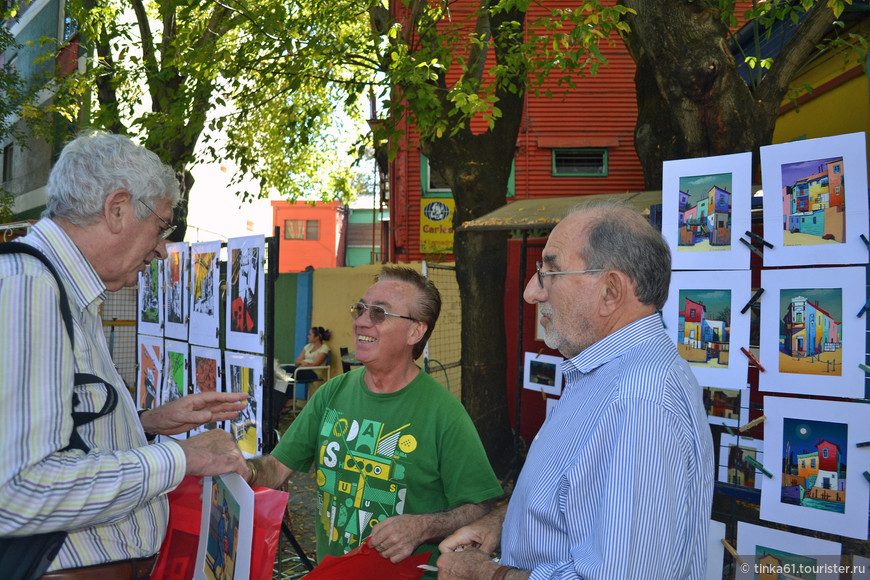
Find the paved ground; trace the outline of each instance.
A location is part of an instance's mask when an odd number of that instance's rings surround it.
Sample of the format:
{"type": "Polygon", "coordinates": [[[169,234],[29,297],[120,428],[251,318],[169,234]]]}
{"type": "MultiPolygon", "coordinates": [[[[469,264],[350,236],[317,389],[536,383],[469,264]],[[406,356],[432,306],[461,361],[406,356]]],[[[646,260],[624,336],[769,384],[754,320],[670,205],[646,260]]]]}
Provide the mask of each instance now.
{"type": "MultiPolygon", "coordinates": [[[[312,565],[316,564],[316,539],[315,535],[316,499],[316,484],[313,470],[310,474],[295,474],[288,484],[288,515],[285,520],[299,545],[310,561],[312,565]]],[[[297,551],[288,539],[286,535],[282,533],[276,556],[274,580],[289,580],[303,577],[307,570],[300,558],[297,551]]],[[[279,430],[283,433],[291,422],[289,417],[283,415],[279,423],[279,430]]]]}

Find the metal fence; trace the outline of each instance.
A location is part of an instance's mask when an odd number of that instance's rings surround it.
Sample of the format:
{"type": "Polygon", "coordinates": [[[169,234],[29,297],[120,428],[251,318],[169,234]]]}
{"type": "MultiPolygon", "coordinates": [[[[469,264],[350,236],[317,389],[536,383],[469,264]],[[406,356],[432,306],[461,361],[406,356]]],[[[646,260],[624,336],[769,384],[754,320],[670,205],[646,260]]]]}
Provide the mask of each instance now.
{"type": "Polygon", "coordinates": [[[457,285],[455,266],[424,262],[424,273],[435,284],[442,296],[442,310],[434,331],[430,338],[428,348],[429,352],[428,369],[429,374],[443,385],[452,393],[461,399],[461,307],[458,283],[457,285]]]}

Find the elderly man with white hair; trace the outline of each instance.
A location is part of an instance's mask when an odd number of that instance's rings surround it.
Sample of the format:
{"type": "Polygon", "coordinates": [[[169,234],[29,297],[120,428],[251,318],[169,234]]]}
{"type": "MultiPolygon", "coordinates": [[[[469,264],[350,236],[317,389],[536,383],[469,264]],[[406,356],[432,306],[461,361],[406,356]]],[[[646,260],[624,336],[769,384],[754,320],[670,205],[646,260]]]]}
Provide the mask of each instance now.
{"type": "Polygon", "coordinates": [[[46,213],[20,243],[40,252],[57,273],[57,280],[44,262],[19,250],[0,256],[0,380],[0,554],[9,555],[14,539],[54,532],[69,532],[43,579],[149,578],[169,520],[166,493],[178,485],[185,475],[247,474],[244,459],[229,433],[214,430],[182,441],[149,444],[147,434],[177,435],[206,422],[233,419],[245,405],[243,394],[205,393],[184,397],[156,409],[138,412],[112,361],[101,326],[100,307],[106,292],[137,284],[137,276],[155,259],[166,258],[165,240],[172,231],[172,211],[180,196],[174,172],[153,153],[122,136],[96,132],[78,137],[64,148],[50,173],[46,213]],[[98,413],[111,400],[118,401],[111,412],[76,428],[73,413],[98,413]],[[72,336],[68,334],[65,310],[71,315],[72,336]]]}

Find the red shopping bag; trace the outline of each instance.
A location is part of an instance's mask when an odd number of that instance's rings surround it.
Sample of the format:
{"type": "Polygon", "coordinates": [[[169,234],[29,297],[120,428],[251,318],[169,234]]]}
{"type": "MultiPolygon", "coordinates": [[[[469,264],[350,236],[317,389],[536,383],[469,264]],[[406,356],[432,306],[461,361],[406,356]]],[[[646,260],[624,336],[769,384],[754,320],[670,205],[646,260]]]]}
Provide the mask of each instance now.
{"type": "Polygon", "coordinates": [[[357,580],[419,580],[425,572],[417,566],[428,563],[431,552],[424,553],[410,556],[398,564],[394,564],[388,559],[381,557],[377,551],[369,546],[368,539],[362,545],[341,557],[325,556],[319,565],[311,572],[305,576],[306,580],[346,580],[350,578],[357,580]]]}
{"type": "MultiPolygon", "coordinates": [[[[190,580],[194,575],[201,522],[202,504],[202,478],[198,476],[186,476],[180,485],[168,494],[170,513],[167,532],[152,576],[152,580],[190,580]]],[[[272,578],[275,557],[280,535],[281,524],[289,496],[287,492],[264,488],[254,488],[254,510],[250,580],[268,580],[272,578]]]]}

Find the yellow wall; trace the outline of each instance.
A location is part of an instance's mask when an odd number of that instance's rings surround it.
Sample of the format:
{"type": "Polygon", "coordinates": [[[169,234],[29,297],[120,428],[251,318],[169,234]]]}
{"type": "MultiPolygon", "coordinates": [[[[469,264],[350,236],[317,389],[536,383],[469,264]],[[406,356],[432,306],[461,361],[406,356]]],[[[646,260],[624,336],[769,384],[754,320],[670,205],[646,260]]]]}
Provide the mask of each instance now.
{"type": "MultiPolygon", "coordinates": [[[[816,138],[863,131],[870,132],[870,92],[867,75],[862,70],[857,76],[824,92],[816,90],[810,100],[780,116],[776,124],[773,139],[774,144],[787,142],[803,138],[816,138]]],[[[853,52],[846,60],[844,51],[837,51],[810,64],[791,83],[792,88],[807,84],[816,88],[835,80],[862,65],[853,52]]],[[[870,35],[870,19],[866,19],[852,30],[870,35]]],[[[785,100],[783,106],[791,101],[785,100]]]]}

